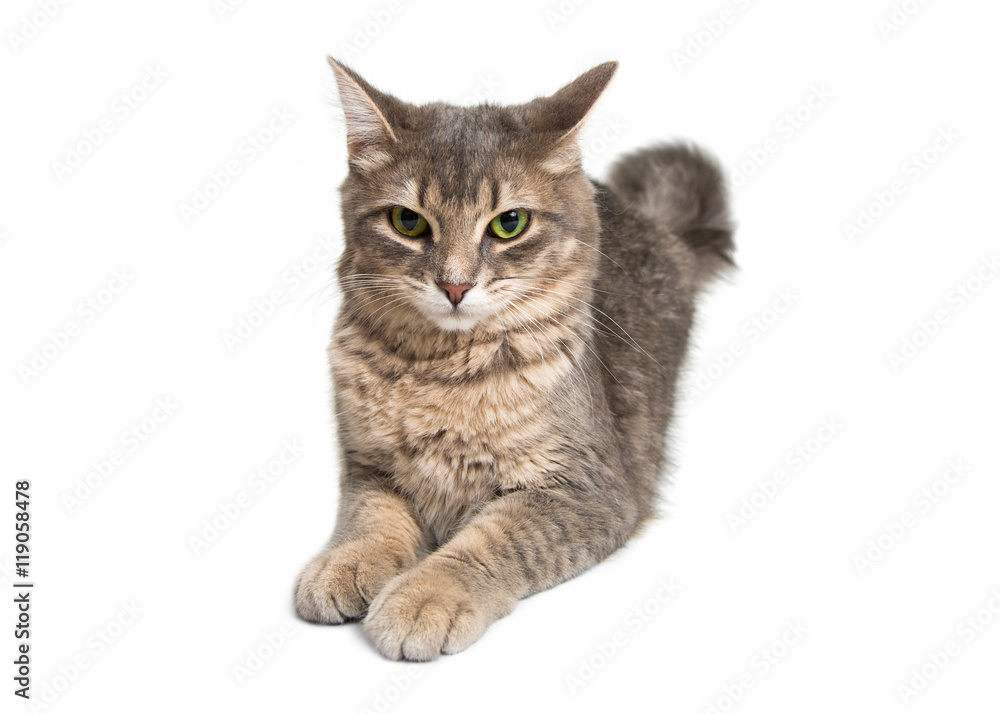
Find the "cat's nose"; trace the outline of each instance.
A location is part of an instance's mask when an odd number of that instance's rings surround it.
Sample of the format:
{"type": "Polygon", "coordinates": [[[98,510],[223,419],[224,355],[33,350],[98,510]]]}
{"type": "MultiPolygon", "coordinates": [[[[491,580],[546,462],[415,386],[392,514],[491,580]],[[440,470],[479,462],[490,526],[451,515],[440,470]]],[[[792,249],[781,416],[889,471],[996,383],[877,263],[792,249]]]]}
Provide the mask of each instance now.
{"type": "Polygon", "coordinates": [[[467,283],[459,284],[438,283],[439,287],[444,290],[452,304],[456,306],[461,302],[466,292],[473,286],[467,283]]]}

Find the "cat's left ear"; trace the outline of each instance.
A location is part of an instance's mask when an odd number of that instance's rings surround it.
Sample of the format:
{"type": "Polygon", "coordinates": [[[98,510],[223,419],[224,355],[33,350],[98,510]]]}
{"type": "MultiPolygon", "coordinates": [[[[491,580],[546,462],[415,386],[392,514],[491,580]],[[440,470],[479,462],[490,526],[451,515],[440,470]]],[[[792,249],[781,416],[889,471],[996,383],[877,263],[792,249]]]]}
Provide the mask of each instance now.
{"type": "Polygon", "coordinates": [[[609,61],[592,68],[551,96],[533,100],[524,106],[525,117],[529,124],[536,132],[550,134],[555,138],[552,151],[544,165],[556,172],[570,170],[580,165],[581,153],[578,144],[578,135],[586,117],[608,85],[618,69],[618,61],[609,61]]]}
{"type": "Polygon", "coordinates": [[[362,170],[376,166],[388,159],[391,146],[397,141],[392,125],[398,122],[405,111],[404,103],[392,96],[377,90],[354,71],[331,57],[326,57],[334,72],[347,126],[348,159],[351,166],[362,170]]]}

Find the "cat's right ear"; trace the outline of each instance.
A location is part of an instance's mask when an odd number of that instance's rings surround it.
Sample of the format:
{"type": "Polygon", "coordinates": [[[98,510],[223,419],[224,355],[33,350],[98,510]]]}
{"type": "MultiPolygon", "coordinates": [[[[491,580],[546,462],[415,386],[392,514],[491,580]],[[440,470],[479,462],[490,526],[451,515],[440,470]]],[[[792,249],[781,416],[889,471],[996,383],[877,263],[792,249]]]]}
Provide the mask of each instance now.
{"type": "Polygon", "coordinates": [[[374,88],[353,70],[328,55],[327,60],[334,71],[342,107],[345,115],[347,131],[348,156],[351,166],[362,170],[379,165],[389,158],[389,151],[396,138],[391,122],[392,117],[402,111],[401,102],[393,97],[374,88]]]}

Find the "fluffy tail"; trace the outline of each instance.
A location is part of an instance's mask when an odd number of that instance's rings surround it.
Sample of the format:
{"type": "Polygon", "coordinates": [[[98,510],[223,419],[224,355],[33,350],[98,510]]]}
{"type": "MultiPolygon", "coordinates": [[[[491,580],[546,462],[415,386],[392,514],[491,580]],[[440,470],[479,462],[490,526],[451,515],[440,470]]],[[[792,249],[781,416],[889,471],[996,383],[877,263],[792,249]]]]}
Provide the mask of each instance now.
{"type": "Polygon", "coordinates": [[[692,145],[674,144],[641,150],[620,159],[611,169],[607,184],[626,202],[632,204],[648,217],[680,237],[698,258],[700,279],[707,279],[726,267],[733,265],[733,227],[729,217],[724,179],[716,161],[692,145]]]}

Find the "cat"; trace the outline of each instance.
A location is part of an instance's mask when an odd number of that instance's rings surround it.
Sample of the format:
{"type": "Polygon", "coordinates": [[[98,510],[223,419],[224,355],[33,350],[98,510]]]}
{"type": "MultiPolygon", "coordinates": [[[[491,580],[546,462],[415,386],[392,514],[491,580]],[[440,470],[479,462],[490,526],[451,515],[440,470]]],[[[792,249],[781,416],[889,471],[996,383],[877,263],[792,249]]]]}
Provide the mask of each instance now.
{"type": "Polygon", "coordinates": [[[305,567],[295,584],[296,613],[307,621],[336,624],[360,619],[378,651],[388,658],[425,661],[466,649],[497,619],[510,613],[518,600],[576,576],[621,547],[653,514],[665,457],[665,439],[699,288],[733,262],[732,228],[718,164],[688,144],[661,145],[619,159],[604,184],[584,174],[579,138],[582,122],[617,70],[617,61],[600,64],[550,96],[514,106],[412,105],[376,89],[348,67],[330,58],[346,120],[349,172],[341,187],[345,245],[336,270],[343,297],[329,349],[341,457],[339,505],[335,530],[324,550],[305,567]]]}

